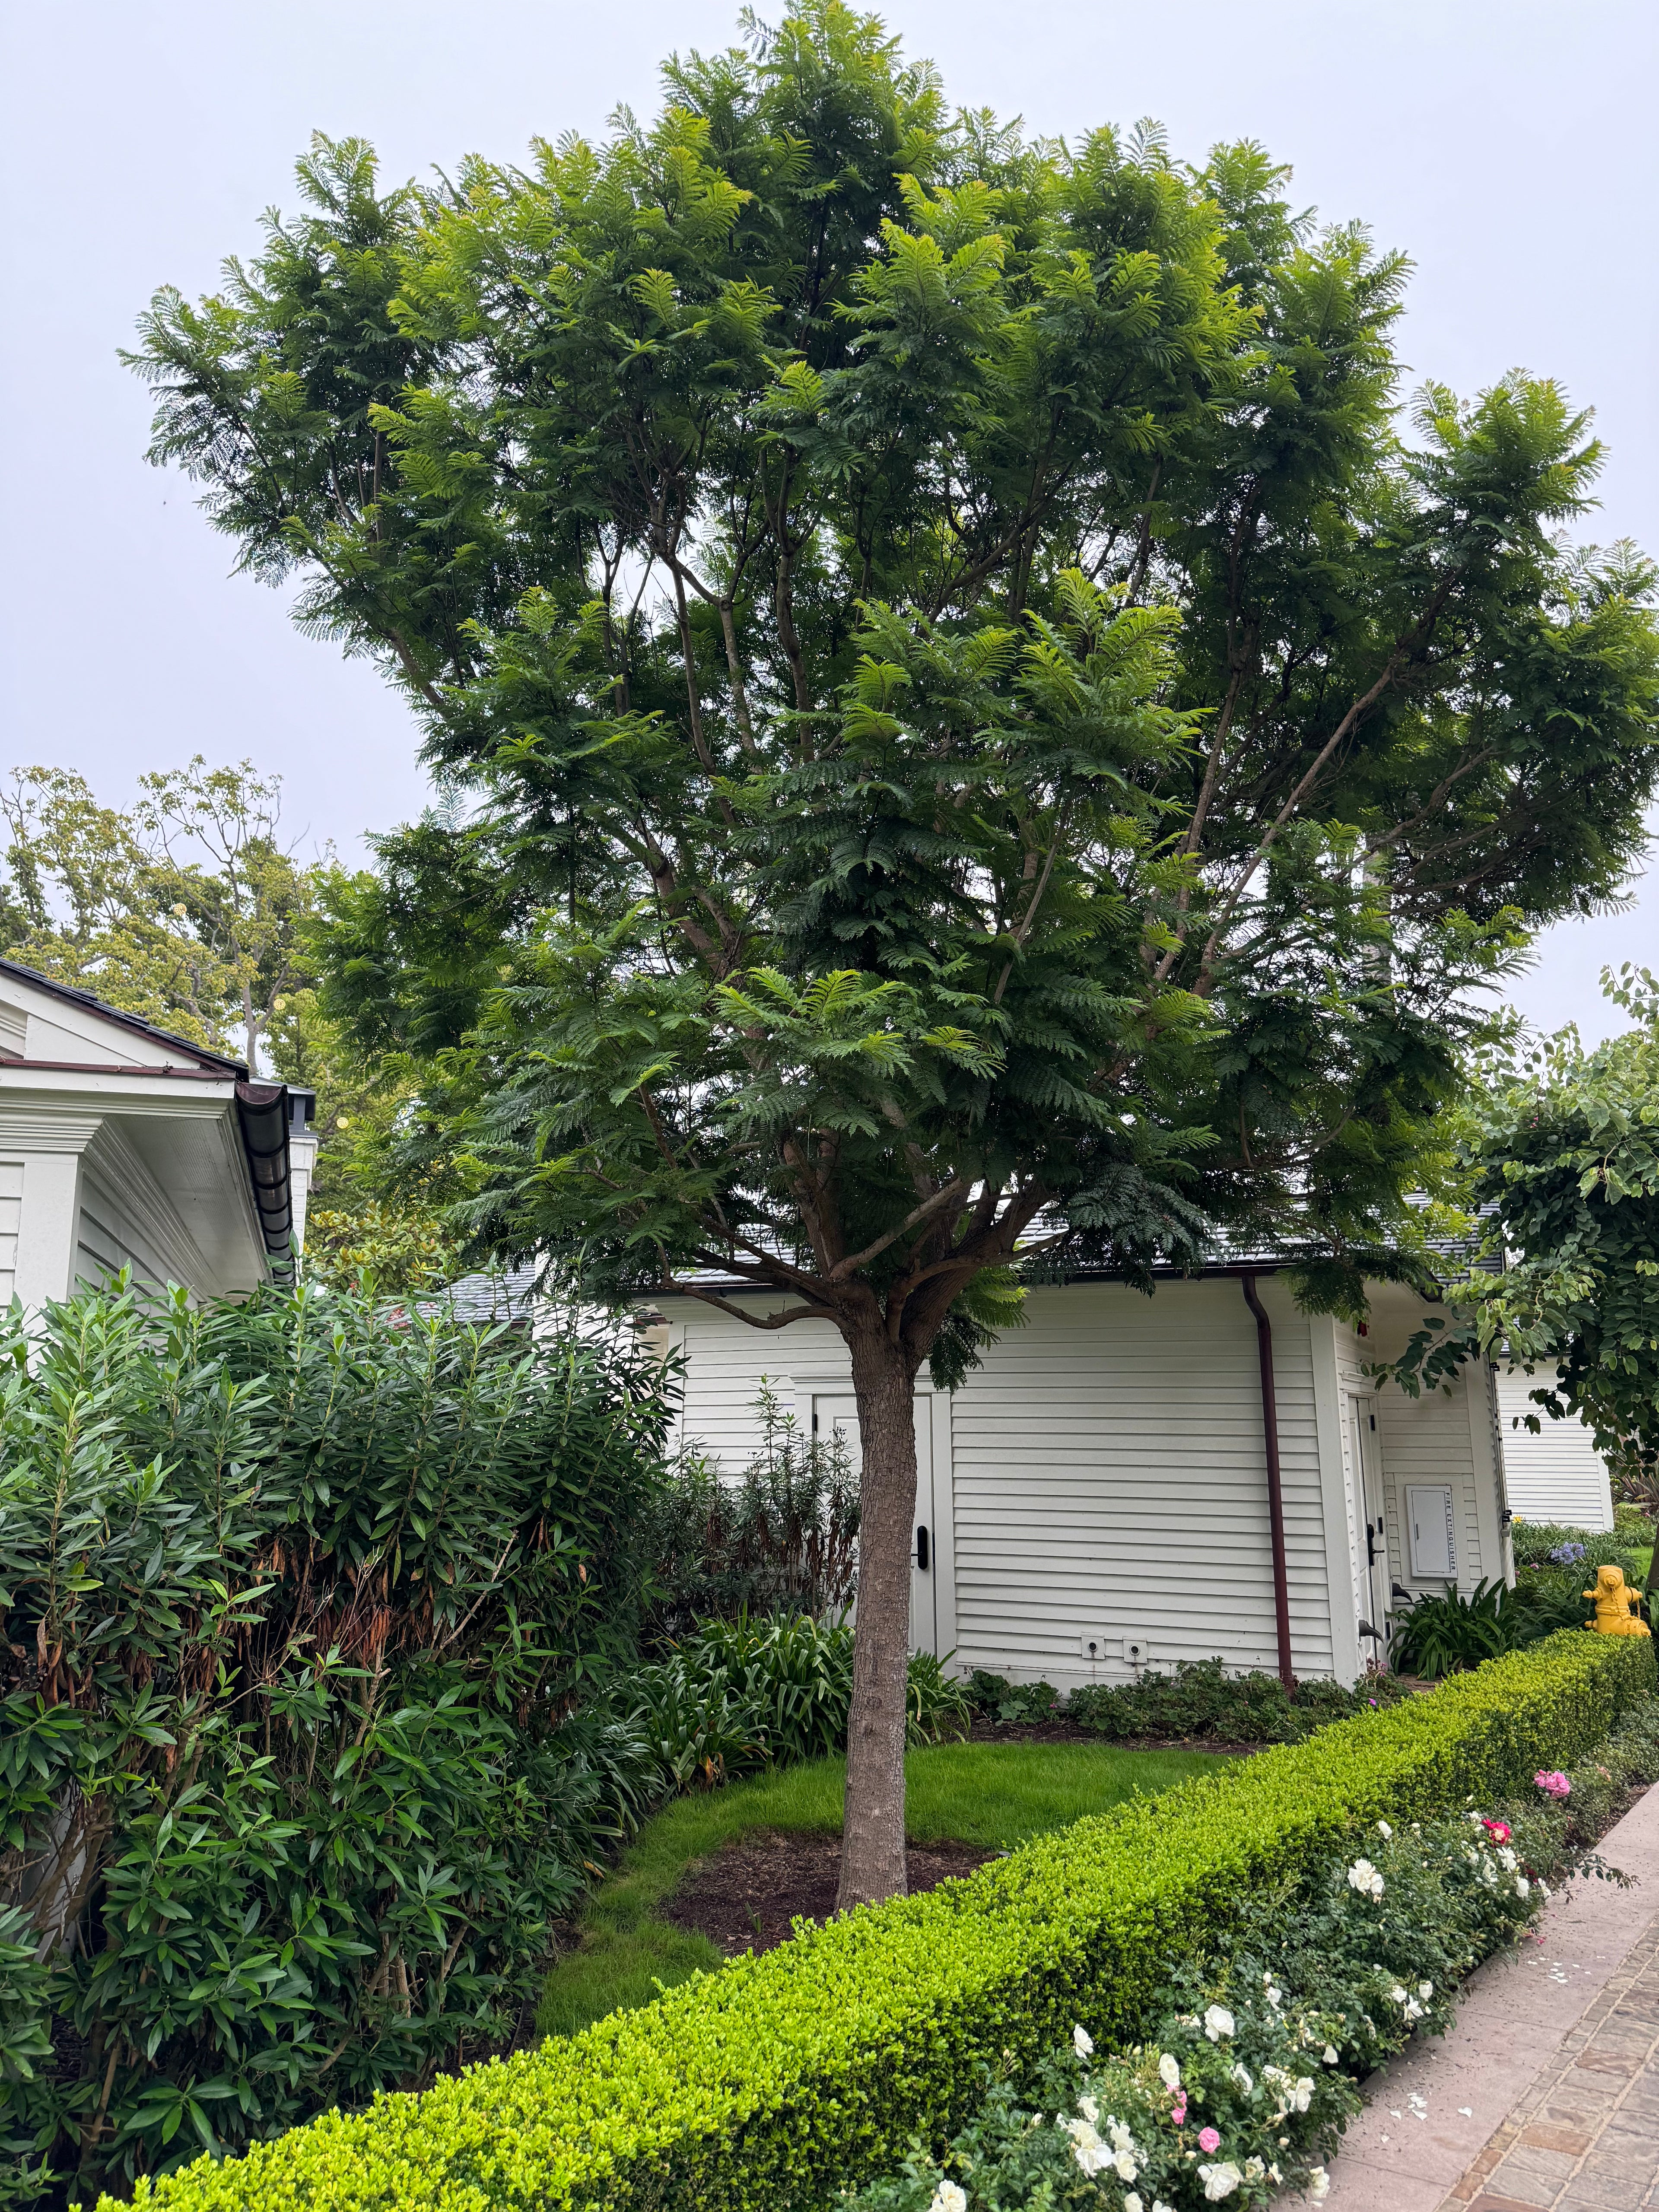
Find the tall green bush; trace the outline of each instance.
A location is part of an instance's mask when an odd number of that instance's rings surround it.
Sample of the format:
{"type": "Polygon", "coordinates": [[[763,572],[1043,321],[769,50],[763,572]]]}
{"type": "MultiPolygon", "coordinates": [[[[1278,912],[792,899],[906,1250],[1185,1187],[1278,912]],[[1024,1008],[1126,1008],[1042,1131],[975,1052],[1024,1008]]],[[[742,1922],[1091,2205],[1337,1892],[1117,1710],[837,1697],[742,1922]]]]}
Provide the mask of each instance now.
{"type": "MultiPolygon", "coordinates": [[[[8,2151],[111,2187],[200,2150],[234,2148],[331,2104],[429,2082],[437,2070],[510,2039],[545,1954],[548,1923],[574,1900],[586,1861],[656,1784],[647,1746],[625,1725],[568,1711],[585,1676],[630,1649],[641,1598],[636,1524],[660,1480],[665,1403],[641,1358],[567,1336],[544,1343],[313,1289],[206,1309],[123,1285],[49,1310],[32,1331],[16,1309],[0,1329],[0,1905],[21,1908],[0,1923],[0,2104],[8,2151]]],[[[14,2166],[13,2201],[32,2192],[14,2166]]]]}
{"type": "Polygon", "coordinates": [[[735,1482],[724,1479],[714,1463],[694,1455],[681,1458],[653,1503],[643,1534],[652,1567],[651,1635],[659,1641],[679,1638],[706,1621],[767,1611],[796,1612],[834,1619],[847,1613],[856,1579],[859,1522],[858,1481],[842,1431],[833,1428],[827,1437],[804,1431],[763,1378],[755,1407],[760,1427],[759,1449],[735,1482]]]}
{"type": "Polygon", "coordinates": [[[780,2212],[819,2205],[898,2160],[913,2135],[941,2141],[981,2094],[985,2065],[1027,2067],[1080,2019],[1104,2042],[1121,2046],[1152,2023],[1170,1957],[1222,1937],[1267,1882],[1303,1876],[1363,1823],[1429,1818],[1525,1783],[1538,1765],[1569,1765],[1655,1686],[1651,1644],[1571,1633],[1453,1679],[1442,1688],[1228,1766],[1219,1774],[1042,1838],[961,1882],[854,1913],[538,2050],[443,2080],[421,2099],[385,2098],[368,2115],[333,2116],[232,2163],[205,2162],[139,2192],[138,2203],[174,2212],[780,2212]]]}

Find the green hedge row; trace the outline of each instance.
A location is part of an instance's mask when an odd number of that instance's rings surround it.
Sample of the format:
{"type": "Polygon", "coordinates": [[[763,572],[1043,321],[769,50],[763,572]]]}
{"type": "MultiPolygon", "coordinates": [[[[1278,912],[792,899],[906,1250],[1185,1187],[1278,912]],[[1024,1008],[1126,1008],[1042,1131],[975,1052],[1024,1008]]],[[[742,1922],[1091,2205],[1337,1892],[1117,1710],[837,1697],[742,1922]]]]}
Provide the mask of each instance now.
{"type": "Polygon", "coordinates": [[[981,2091],[975,2063],[1033,2060],[1083,2019],[1107,2048],[1131,2040],[1153,2006],[1170,1959],[1224,1928],[1239,1901],[1264,1880],[1301,1869],[1362,1822],[1431,1815],[1526,1785],[1537,1768],[1565,1765],[1595,1745],[1656,1680],[1652,1644],[1573,1632],[1493,1662],[1407,1703],[1371,1713],[1041,1838],[962,1882],[853,1915],[532,2052],[476,2067],[419,2096],[384,2096],[365,2114],[331,2114],[232,2161],[198,2163],[142,2190],[137,2202],[176,2212],[392,2212],[591,2211],[766,2212],[821,2203],[897,2158],[915,2130],[942,2137],[981,2091]]]}

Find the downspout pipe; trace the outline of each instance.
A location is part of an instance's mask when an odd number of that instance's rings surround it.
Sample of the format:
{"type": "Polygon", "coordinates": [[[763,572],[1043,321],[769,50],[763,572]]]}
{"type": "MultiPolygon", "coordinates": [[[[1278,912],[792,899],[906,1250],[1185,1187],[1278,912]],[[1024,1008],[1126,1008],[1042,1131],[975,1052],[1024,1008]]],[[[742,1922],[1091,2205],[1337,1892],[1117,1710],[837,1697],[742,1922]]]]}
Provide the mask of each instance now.
{"type": "Polygon", "coordinates": [[[1262,1419],[1266,1459],[1279,1680],[1288,1693],[1294,1696],[1297,1684],[1291,1663],[1289,1591],[1271,1322],[1257,1294],[1255,1273],[1245,1272],[1240,1276],[1244,1298],[1256,1322],[1262,1419]]]}

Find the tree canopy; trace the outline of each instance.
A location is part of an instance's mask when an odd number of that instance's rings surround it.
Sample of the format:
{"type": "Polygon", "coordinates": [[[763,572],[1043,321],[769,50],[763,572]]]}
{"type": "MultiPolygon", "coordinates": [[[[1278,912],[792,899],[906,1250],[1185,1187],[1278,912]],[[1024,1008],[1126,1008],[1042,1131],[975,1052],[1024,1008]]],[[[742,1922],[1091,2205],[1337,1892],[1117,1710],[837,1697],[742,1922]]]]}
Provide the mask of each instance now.
{"type": "Polygon", "coordinates": [[[1604,974],[1604,987],[1637,1020],[1632,1029],[1588,1051],[1573,1025],[1546,1039],[1530,1039],[1474,1087],[1456,1125],[1455,1161],[1468,1203],[1481,1222],[1478,1258],[1492,1266],[1449,1287],[1453,1317],[1428,1316],[1396,1371],[1409,1389],[1435,1385],[1474,1354],[1509,1358],[1536,1378],[1527,1425],[1539,1431],[1544,1419],[1583,1416],[1623,1491],[1651,1512],[1659,1500],[1659,980],[1627,963],[1620,975],[1604,974]]]}
{"type": "Polygon", "coordinates": [[[409,1053],[423,1069],[420,1142],[467,1193],[462,1217],[489,1249],[547,1254],[605,1296],[647,1293],[695,1268],[776,1296],[730,1309],[769,1328],[824,1319],[849,1342],[866,1462],[860,1637],[881,1616],[871,1563],[908,1547],[908,1385],[924,1359],[951,1383],[1018,1298],[1012,1267],[1188,1263],[1224,1243],[1299,1256],[1307,1297],[1357,1310],[1366,1275],[1411,1267],[1423,1141],[1483,1023],[1478,996],[1537,924],[1606,901],[1638,852],[1657,767],[1652,568],[1632,550],[1574,547],[1602,457],[1560,388],[1518,372],[1470,402],[1430,384],[1407,406],[1392,336],[1408,270],[1363,230],[1297,212],[1285,171],[1249,143],[1184,166],[1151,125],[1059,142],[965,111],[870,17],[817,0],[740,48],[670,61],[661,115],[384,193],[366,144],[318,138],[299,170],[304,205],[210,301],[158,294],[133,359],[155,393],[155,459],[185,467],[249,569],[298,583],[304,625],[375,659],[417,707],[445,806],[381,842],[380,871],[337,906],[325,1001],[368,1048],[409,1053]]]}
{"type": "Polygon", "coordinates": [[[213,1049],[240,1054],[255,1070],[281,994],[310,971],[304,942],[321,867],[301,861],[279,842],[281,778],[260,776],[251,762],[212,769],[198,755],[185,769],[141,774],[136,805],[125,812],[100,802],[78,772],[39,766],[15,769],[0,799],[7,839],[0,892],[0,933],[11,957],[213,1049]]]}

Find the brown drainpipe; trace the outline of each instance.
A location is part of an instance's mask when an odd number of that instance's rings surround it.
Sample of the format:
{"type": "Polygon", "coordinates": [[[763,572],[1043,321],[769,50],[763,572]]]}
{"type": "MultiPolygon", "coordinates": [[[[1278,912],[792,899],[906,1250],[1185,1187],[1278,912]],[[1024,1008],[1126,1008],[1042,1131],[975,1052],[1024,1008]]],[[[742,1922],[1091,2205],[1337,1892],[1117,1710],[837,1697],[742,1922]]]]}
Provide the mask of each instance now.
{"type": "Polygon", "coordinates": [[[1288,1582],[1271,1324],[1256,1291],[1256,1275],[1247,1271],[1240,1277],[1244,1297],[1255,1320],[1259,1356],[1262,1419],[1266,1456],[1279,1680],[1292,1696],[1297,1685],[1291,1664],[1288,1582]]]}

